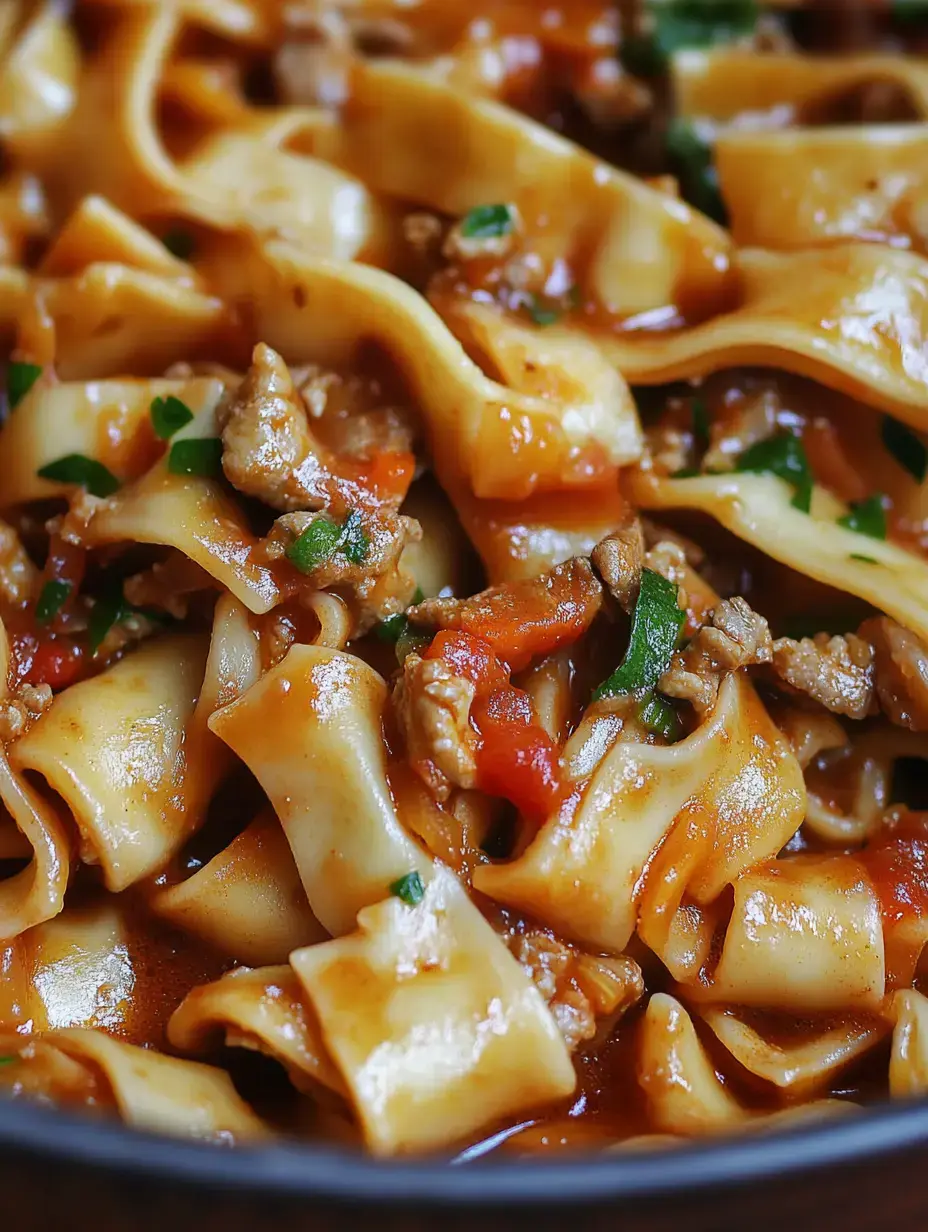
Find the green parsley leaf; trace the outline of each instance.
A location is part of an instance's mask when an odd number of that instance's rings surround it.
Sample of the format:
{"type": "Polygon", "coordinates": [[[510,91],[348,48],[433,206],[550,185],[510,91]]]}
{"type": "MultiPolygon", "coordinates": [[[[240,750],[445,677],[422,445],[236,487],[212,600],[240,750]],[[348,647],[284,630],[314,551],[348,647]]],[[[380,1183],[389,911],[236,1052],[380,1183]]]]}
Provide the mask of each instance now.
{"type": "Polygon", "coordinates": [[[524,304],[526,311],[534,323],[539,326],[550,326],[560,320],[561,312],[556,308],[548,304],[538,296],[529,295],[524,304]]]}
{"type": "Polygon", "coordinates": [[[7,368],[7,399],[10,410],[14,409],[30,390],[41,375],[43,370],[41,366],[25,362],[11,361],[7,368]]]}
{"type": "Polygon", "coordinates": [[[641,585],[632,620],[629,645],[622,663],[594,693],[593,700],[641,690],[653,689],[666,669],[677,644],[678,635],[685,621],[685,614],[679,607],[677,601],[678,588],[661,575],[645,568],[642,572],[641,585]]]}
{"type": "Polygon", "coordinates": [[[475,239],[495,238],[509,234],[514,230],[515,218],[511,206],[507,204],[491,204],[474,207],[461,220],[460,231],[462,238],[475,239]]]}
{"type": "Polygon", "coordinates": [[[196,245],[193,236],[188,232],[180,228],[174,228],[164,234],[161,241],[171,254],[183,261],[188,261],[193,254],[196,245]]]}
{"type": "Polygon", "coordinates": [[[370,546],[370,538],[363,528],[363,520],[359,511],[351,510],[348,514],[342,527],[342,532],[338,547],[351,563],[360,564],[366,559],[370,546]]]}
{"type": "Polygon", "coordinates": [[[301,573],[308,574],[333,555],[337,548],[343,532],[337,524],[326,517],[314,519],[286,550],[285,556],[301,573]]]}
{"type": "Polygon", "coordinates": [[[73,589],[72,582],[60,579],[52,579],[45,583],[37,601],[35,614],[37,623],[44,625],[49,623],[55,617],[69,597],[73,589]]]}
{"type": "Polygon", "coordinates": [[[860,534],[882,540],[886,540],[887,528],[883,493],[876,493],[860,502],[851,502],[851,510],[848,514],[837,519],[838,524],[860,534]]]}
{"type": "Polygon", "coordinates": [[[120,486],[119,480],[101,463],[84,455],[75,453],[63,456],[38,469],[37,476],[56,482],[84,487],[92,495],[103,498],[112,495],[120,486]]]}
{"type": "Polygon", "coordinates": [[[168,395],[164,397],[158,396],[151,401],[150,412],[154,432],[160,439],[167,440],[194,418],[193,413],[182,400],[173,395],[168,395]]]}
{"type": "Polygon", "coordinates": [[[665,738],[668,742],[673,743],[680,737],[680,724],[676,710],[672,703],[658,694],[650,692],[640,703],[638,709],[638,717],[648,730],[665,738]]]}
{"type": "Polygon", "coordinates": [[[666,135],[666,146],[671,163],[679,179],[684,197],[698,209],[719,223],[725,223],[727,216],[725,205],[720,191],[718,175],[714,164],[712,144],[703,137],[695,123],[678,118],[671,122],[666,135]]]}
{"type": "Polygon", "coordinates": [[[928,448],[920,437],[905,424],[886,414],[883,419],[881,436],[884,446],[901,466],[919,483],[923,482],[928,472],[928,448]]]}
{"type": "Polygon", "coordinates": [[[646,76],[657,76],[667,68],[668,61],[675,52],[687,48],[698,48],[731,42],[751,34],[758,18],[758,6],[755,0],[650,0],[646,8],[653,24],[652,32],[627,40],[621,47],[622,62],[631,72],[646,76]]]}
{"type": "Polygon", "coordinates": [[[188,438],[174,442],[168,455],[167,468],[170,474],[213,478],[221,477],[222,472],[221,461],[223,448],[221,438],[188,438]]]}
{"type": "Polygon", "coordinates": [[[851,553],[848,559],[871,564],[878,564],[881,563],[874,558],[863,554],[851,553]]]}
{"type": "Polygon", "coordinates": [[[749,447],[738,459],[737,470],[741,472],[772,474],[784,480],[794,487],[795,494],[791,505],[804,512],[809,512],[813,485],[813,476],[801,439],[787,433],[762,440],[749,447]]]}
{"type": "Polygon", "coordinates": [[[685,479],[697,477],[702,473],[698,468],[692,467],[686,467],[671,473],[670,478],[675,479],[685,479]]]}
{"type": "Polygon", "coordinates": [[[8,1065],[16,1062],[22,1059],[17,1055],[10,1055],[8,1056],[0,1056],[0,1066],[8,1065]]]}
{"type": "Polygon", "coordinates": [[[92,653],[96,654],[111,628],[125,619],[131,609],[124,599],[121,582],[110,586],[95,600],[88,619],[88,632],[92,653]]]}
{"type": "Polygon", "coordinates": [[[691,409],[693,434],[696,442],[701,448],[706,449],[710,443],[710,419],[707,405],[700,399],[694,399],[691,409]]]}
{"type": "Polygon", "coordinates": [[[385,643],[396,644],[399,640],[410,629],[410,622],[404,613],[397,613],[386,618],[376,626],[376,635],[379,640],[385,643]]]}
{"type": "Polygon", "coordinates": [[[400,878],[391,884],[389,888],[391,894],[399,898],[408,905],[414,906],[421,902],[424,896],[424,888],[418,871],[413,871],[400,878]]]}

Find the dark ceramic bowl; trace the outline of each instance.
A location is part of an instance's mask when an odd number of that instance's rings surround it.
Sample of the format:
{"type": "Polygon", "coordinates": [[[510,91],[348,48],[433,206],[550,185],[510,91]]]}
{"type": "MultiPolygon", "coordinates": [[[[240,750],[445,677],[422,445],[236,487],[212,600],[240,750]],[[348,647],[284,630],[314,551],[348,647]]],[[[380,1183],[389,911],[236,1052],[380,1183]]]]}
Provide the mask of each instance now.
{"type": "Polygon", "coordinates": [[[877,1108],[859,1115],[769,1136],[750,1135],[657,1153],[633,1152],[552,1162],[382,1163],[330,1149],[286,1145],[231,1151],[133,1132],[112,1123],[82,1120],[39,1108],[0,1102],[0,1229],[4,1232],[68,1232],[72,1229],[112,1232],[287,1232],[377,1228],[378,1232],[544,1230],[631,1232],[830,1232],[920,1232],[928,1227],[928,1102],[877,1108]]]}

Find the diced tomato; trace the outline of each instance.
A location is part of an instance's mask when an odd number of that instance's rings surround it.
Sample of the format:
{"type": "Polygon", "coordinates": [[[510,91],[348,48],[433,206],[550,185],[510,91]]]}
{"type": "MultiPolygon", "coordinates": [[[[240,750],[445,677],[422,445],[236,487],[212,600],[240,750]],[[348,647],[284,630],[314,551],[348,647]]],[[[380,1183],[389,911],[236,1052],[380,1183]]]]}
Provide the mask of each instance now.
{"type": "Polygon", "coordinates": [[[31,666],[26,677],[27,682],[34,685],[47,684],[55,691],[63,689],[73,683],[81,673],[82,665],[82,652],[80,647],[67,638],[55,638],[40,643],[33,656],[31,666]]]}
{"type": "Polygon", "coordinates": [[[362,477],[363,484],[374,492],[380,499],[395,499],[404,497],[412,480],[415,468],[415,459],[412,453],[405,451],[387,451],[380,454],[366,467],[362,477]]]}
{"type": "Polygon", "coordinates": [[[430,659],[443,659],[456,674],[471,681],[481,690],[496,688],[508,683],[508,675],[496,657],[491,646],[481,638],[468,633],[455,630],[445,630],[437,633],[423,657],[430,659]]]}
{"type": "Polygon", "coordinates": [[[928,813],[909,812],[903,815],[899,822],[879,832],[875,840],[856,855],[867,868],[879,898],[884,921],[888,923],[898,923],[904,920],[924,918],[928,913],[928,813]]]}
{"type": "Polygon", "coordinates": [[[474,703],[473,718],[481,737],[477,758],[478,786],[486,793],[508,799],[528,819],[540,825],[555,808],[561,796],[558,749],[548,734],[535,722],[530,698],[521,689],[506,688],[493,691],[483,702],[474,703]]]}

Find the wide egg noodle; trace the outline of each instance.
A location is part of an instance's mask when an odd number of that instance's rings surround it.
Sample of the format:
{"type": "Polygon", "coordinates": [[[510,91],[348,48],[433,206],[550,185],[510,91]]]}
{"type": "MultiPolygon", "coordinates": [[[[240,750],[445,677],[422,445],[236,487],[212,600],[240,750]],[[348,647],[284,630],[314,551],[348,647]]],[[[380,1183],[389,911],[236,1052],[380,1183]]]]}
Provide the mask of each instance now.
{"type": "Polygon", "coordinates": [[[704,824],[696,862],[688,871],[689,891],[698,902],[708,903],[744,869],[779,850],[800,824],[805,799],[800,769],[747,681],[732,676],[722,687],[717,705],[704,724],[680,743],[667,747],[618,742],[604,755],[585,784],[575,810],[553,815],[522,854],[508,863],[483,866],[474,871],[474,885],[479,891],[547,921],[568,937],[616,953],[623,951],[637,924],[641,875],[652,852],[683,814],[698,808],[704,824]]]}
{"type": "MultiPolygon", "coordinates": [[[[0,24],[0,144],[16,158],[40,165],[47,163],[75,104],[81,67],[78,42],[61,5],[52,0],[41,0],[27,17],[10,46],[4,48],[4,27],[0,24]]],[[[16,0],[9,0],[0,21],[9,20],[13,30],[18,16],[24,15],[28,6],[16,0]]]]}

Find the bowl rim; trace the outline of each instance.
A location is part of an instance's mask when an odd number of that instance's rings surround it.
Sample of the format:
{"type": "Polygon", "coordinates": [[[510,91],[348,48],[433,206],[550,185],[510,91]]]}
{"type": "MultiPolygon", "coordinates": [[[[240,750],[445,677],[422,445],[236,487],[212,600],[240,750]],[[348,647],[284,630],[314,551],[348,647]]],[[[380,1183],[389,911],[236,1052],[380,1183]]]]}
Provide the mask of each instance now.
{"type": "Polygon", "coordinates": [[[774,1132],[704,1140],[672,1149],[527,1160],[477,1159],[462,1165],[448,1160],[384,1161],[329,1146],[286,1142],[232,1149],[133,1129],[115,1121],[97,1120],[2,1098],[0,1102],[0,1152],[89,1168],[114,1178],[155,1180],[190,1188],[246,1192],[265,1198],[313,1198],[332,1204],[484,1208],[519,1205],[576,1206],[623,1200],[638,1202],[748,1185],[861,1162],[876,1162],[888,1153],[928,1146],[928,1100],[880,1105],[831,1120],[817,1120],[774,1132]]]}

